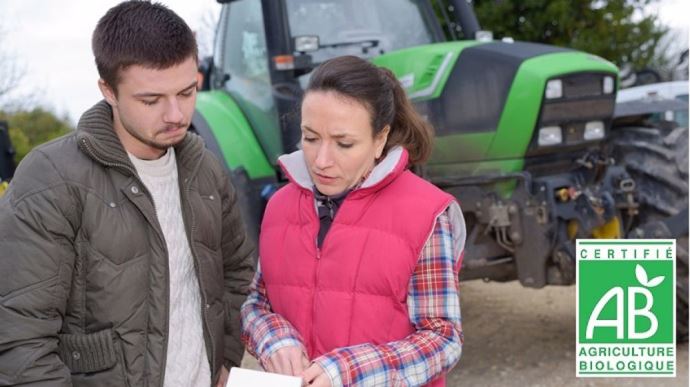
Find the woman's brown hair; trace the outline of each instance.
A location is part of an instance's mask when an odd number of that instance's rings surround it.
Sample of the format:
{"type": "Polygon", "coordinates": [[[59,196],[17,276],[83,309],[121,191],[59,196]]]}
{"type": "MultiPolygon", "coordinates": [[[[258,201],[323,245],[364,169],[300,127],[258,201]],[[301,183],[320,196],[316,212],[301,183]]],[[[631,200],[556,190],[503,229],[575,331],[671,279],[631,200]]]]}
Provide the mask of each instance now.
{"type": "Polygon", "coordinates": [[[378,67],[363,59],[353,56],[340,56],[327,61],[318,66],[313,72],[305,94],[314,91],[332,91],[359,102],[369,110],[374,137],[387,126],[391,126],[386,144],[384,148],[383,156],[393,147],[399,145],[403,147],[409,152],[409,164],[420,164],[427,160],[432,150],[433,142],[433,127],[418,114],[408,99],[404,90],[393,73],[387,69],[378,67]]]}

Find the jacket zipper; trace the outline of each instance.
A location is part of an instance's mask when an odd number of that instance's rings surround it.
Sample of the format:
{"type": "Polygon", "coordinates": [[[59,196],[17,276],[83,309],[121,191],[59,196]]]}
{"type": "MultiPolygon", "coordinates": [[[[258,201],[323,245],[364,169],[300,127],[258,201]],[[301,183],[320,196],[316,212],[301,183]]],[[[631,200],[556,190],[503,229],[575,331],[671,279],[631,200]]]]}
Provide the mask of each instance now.
{"type": "MultiPolygon", "coordinates": [[[[314,240],[316,251],[315,257],[316,259],[316,267],[314,273],[314,297],[316,292],[318,283],[320,264],[323,248],[329,236],[331,230],[340,211],[348,199],[346,197],[341,204],[337,213],[332,218],[331,227],[326,234],[322,242],[321,247],[318,246],[318,236],[320,227],[320,223],[317,206],[315,202],[315,198],[311,197],[314,202],[314,212],[316,221],[319,226],[317,229],[314,240]]],[[[313,325],[312,327],[310,337],[310,347],[313,351],[315,339],[313,325]]],[[[316,313],[315,299],[312,299],[312,322],[314,321],[314,317],[316,313]]]]}
{"type": "Polygon", "coordinates": [[[313,321],[316,314],[316,305],[315,300],[318,283],[320,265],[321,255],[321,249],[318,245],[318,230],[317,235],[314,239],[315,240],[316,254],[316,266],[314,272],[314,292],[312,296],[312,319],[311,317],[312,324],[310,338],[310,347],[313,353],[314,350],[314,344],[315,340],[314,333],[313,321]]]}
{"type": "MultiPolygon", "coordinates": [[[[91,157],[104,165],[121,168],[126,170],[131,173],[132,177],[138,182],[149,199],[153,204],[153,198],[143,182],[138,177],[136,171],[126,164],[108,162],[97,156],[85,138],[80,141],[85,150],[91,157]]],[[[164,383],[165,371],[167,360],[168,331],[169,329],[169,318],[166,318],[165,325],[165,330],[166,334],[164,338],[164,343],[163,360],[161,374],[160,386],[162,387],[164,383]]],[[[166,270],[168,278],[166,289],[166,316],[169,317],[170,291],[169,284],[169,266],[167,258],[166,260],[166,270]]],[[[166,256],[169,256],[166,242],[161,230],[152,225],[162,243],[162,246],[166,256]]],[[[149,373],[148,356],[144,356],[145,363],[144,374],[149,373]]],[[[148,337],[146,341],[145,352],[147,354],[149,341],[148,337]]],[[[149,280],[149,294],[151,289],[151,284],[149,280]]],[[[147,337],[149,328],[147,318],[147,337]]],[[[154,203],[154,212],[156,210],[154,203]]],[[[145,382],[148,384],[148,380],[145,382]]]]}
{"type": "Polygon", "coordinates": [[[211,373],[212,383],[214,382],[213,377],[216,370],[213,369],[215,365],[213,361],[215,354],[215,344],[211,336],[210,330],[206,316],[206,312],[205,307],[208,303],[207,296],[203,290],[202,283],[202,274],[199,268],[198,259],[194,246],[193,240],[193,236],[195,233],[196,225],[194,212],[189,202],[189,194],[191,190],[191,184],[184,180],[185,205],[187,205],[190,216],[191,225],[190,226],[190,235],[188,235],[188,241],[193,260],[194,267],[197,274],[197,280],[202,300],[200,307],[201,311],[201,315],[204,333],[211,347],[210,356],[208,356],[209,366],[211,373]]]}

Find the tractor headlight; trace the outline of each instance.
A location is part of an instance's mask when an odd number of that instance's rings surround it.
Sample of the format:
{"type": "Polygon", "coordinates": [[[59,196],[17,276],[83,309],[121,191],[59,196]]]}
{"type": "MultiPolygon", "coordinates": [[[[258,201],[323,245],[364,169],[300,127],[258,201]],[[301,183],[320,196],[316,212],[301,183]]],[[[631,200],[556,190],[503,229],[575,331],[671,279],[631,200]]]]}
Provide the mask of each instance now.
{"type": "Polygon", "coordinates": [[[545,96],[548,99],[552,99],[561,98],[563,95],[563,83],[561,79],[553,79],[548,81],[546,85],[545,96]]]}
{"type": "Polygon", "coordinates": [[[294,37],[294,42],[295,50],[301,52],[309,52],[314,51],[319,49],[319,37],[315,35],[305,35],[303,36],[298,36],[294,37]]]}
{"type": "Polygon", "coordinates": [[[602,90],[604,94],[612,94],[614,91],[614,80],[612,76],[604,76],[603,81],[602,90]]]}
{"type": "Polygon", "coordinates": [[[604,128],[604,123],[601,121],[592,121],[586,123],[583,138],[587,141],[592,140],[596,140],[604,138],[605,131],[604,128]]]}
{"type": "Polygon", "coordinates": [[[547,146],[559,144],[562,142],[562,130],[560,126],[548,126],[540,129],[538,133],[538,146],[547,146]]]}

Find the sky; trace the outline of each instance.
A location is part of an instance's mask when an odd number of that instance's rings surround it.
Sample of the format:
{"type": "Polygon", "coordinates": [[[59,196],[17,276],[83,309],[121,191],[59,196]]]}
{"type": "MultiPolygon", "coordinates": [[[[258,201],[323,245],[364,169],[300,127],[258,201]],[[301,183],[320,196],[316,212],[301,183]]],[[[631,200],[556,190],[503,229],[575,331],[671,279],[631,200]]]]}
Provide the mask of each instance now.
{"type": "MultiPolygon", "coordinates": [[[[28,96],[38,104],[48,107],[62,116],[67,115],[74,124],[82,113],[101,98],[97,85],[98,78],[90,46],[91,34],[99,18],[120,0],[0,0],[0,31],[3,35],[0,41],[2,54],[16,58],[17,62],[25,71],[21,86],[13,95],[21,97],[28,96]]],[[[217,17],[221,6],[214,0],[160,0],[185,19],[193,30],[210,39],[209,21],[217,17]]],[[[651,8],[650,12],[657,12],[661,20],[676,31],[679,44],[688,47],[690,0],[662,0],[651,8]]]]}
{"type": "MultiPolygon", "coordinates": [[[[102,98],[97,86],[98,76],[91,50],[91,35],[99,19],[110,8],[121,0],[0,0],[0,29],[4,34],[0,48],[6,56],[12,56],[25,71],[20,90],[13,94],[20,97],[27,95],[41,105],[48,107],[62,116],[66,114],[74,124],[83,112],[102,98]]],[[[207,21],[218,15],[221,6],[214,0],[165,0],[160,1],[176,12],[196,31],[203,31],[211,36],[207,21]]]]}

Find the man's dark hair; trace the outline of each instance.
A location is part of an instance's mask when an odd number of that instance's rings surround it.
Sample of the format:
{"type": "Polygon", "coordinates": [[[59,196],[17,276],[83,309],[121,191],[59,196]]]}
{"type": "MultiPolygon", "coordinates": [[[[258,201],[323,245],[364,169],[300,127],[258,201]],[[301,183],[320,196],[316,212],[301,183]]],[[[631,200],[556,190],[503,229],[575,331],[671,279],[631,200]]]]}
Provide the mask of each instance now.
{"type": "Polygon", "coordinates": [[[100,77],[115,90],[119,80],[120,71],[132,65],[140,65],[147,68],[158,69],[165,69],[183,62],[191,57],[198,59],[197,44],[193,33],[184,20],[164,5],[147,1],[132,0],[123,2],[112,8],[100,19],[92,36],[92,48],[100,77]]]}

